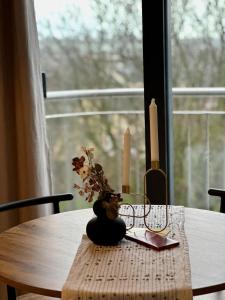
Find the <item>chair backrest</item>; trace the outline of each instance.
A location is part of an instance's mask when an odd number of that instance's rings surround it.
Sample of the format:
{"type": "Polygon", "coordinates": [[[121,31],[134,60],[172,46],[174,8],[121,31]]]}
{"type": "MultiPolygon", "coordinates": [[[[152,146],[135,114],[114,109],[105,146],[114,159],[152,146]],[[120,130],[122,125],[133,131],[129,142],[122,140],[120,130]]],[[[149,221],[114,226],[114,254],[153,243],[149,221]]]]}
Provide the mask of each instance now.
{"type": "MultiPolygon", "coordinates": [[[[60,194],[48,196],[38,197],[21,200],[5,203],[0,204],[0,212],[11,210],[13,209],[25,207],[37,205],[51,203],[53,204],[53,210],[54,214],[60,212],[59,202],[64,201],[69,201],[73,199],[73,195],[71,193],[67,193],[65,194],[60,194]]],[[[8,299],[11,300],[16,300],[16,292],[15,288],[7,285],[7,291],[8,299]]],[[[34,298],[37,299],[46,299],[41,296],[39,297],[41,298],[34,298]]],[[[25,298],[28,299],[30,298],[25,298]]]]}
{"type": "Polygon", "coordinates": [[[60,212],[59,203],[62,201],[68,201],[73,199],[73,195],[71,193],[67,193],[65,194],[60,194],[47,196],[31,198],[27,199],[21,200],[5,203],[0,204],[0,212],[1,212],[13,209],[31,206],[42,204],[52,203],[53,205],[53,211],[54,213],[58,213],[60,212]]]}
{"type": "Polygon", "coordinates": [[[208,194],[212,196],[216,196],[220,197],[220,211],[221,213],[225,213],[225,190],[211,188],[208,190],[208,194]]]}

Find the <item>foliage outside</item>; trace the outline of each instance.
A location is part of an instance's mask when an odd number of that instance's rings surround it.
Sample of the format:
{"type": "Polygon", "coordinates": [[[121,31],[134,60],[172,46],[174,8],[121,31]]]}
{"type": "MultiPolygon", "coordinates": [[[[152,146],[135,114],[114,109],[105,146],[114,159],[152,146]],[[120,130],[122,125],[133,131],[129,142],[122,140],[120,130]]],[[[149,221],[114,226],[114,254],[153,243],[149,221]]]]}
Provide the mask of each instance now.
{"type": "MultiPolygon", "coordinates": [[[[128,88],[143,87],[142,35],[141,2],[132,0],[120,1],[93,0],[88,2],[90,6],[91,16],[89,21],[85,19],[76,1],[63,14],[58,16],[57,26],[48,19],[42,20],[38,24],[43,72],[47,75],[48,91],[115,88],[128,88]]],[[[101,161],[106,173],[114,189],[120,191],[121,187],[121,166],[122,138],[125,130],[129,125],[132,135],[131,192],[143,193],[143,177],[145,170],[145,153],[144,130],[143,97],[126,97],[88,98],[64,100],[46,100],[46,112],[52,159],[55,192],[72,191],[74,180],[70,162],[72,157],[80,151],[80,146],[95,147],[97,156],[101,161]],[[98,112],[92,116],[90,113],[98,112]]],[[[174,175],[175,203],[200,208],[215,207],[214,202],[208,202],[207,189],[211,186],[221,188],[225,187],[225,154],[224,126],[225,119],[222,113],[225,109],[224,98],[189,96],[189,97],[173,97],[174,175]],[[211,111],[217,111],[221,114],[207,114],[211,111]]],[[[225,2],[216,0],[199,1],[187,0],[173,0],[171,10],[172,74],[173,87],[224,87],[225,69],[225,2]]],[[[83,201],[75,201],[75,208],[83,207],[83,201]]]]}

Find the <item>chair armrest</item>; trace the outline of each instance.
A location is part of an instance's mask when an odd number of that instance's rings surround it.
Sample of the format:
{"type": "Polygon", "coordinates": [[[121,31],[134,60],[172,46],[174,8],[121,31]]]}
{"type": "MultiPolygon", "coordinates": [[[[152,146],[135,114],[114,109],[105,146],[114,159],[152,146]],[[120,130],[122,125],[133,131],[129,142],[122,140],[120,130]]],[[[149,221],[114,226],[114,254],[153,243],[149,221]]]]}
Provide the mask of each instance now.
{"type": "Polygon", "coordinates": [[[211,189],[208,190],[208,194],[214,196],[225,197],[225,190],[211,188],[211,189]]]}
{"type": "Polygon", "coordinates": [[[53,203],[54,207],[55,213],[59,212],[57,209],[59,202],[64,201],[72,200],[73,199],[73,195],[69,193],[65,194],[60,194],[48,196],[38,197],[28,199],[20,200],[15,201],[6,203],[0,204],[0,212],[12,209],[20,208],[30,206],[42,204],[53,203]],[[56,205],[56,210],[55,208],[56,205]]]}
{"type": "Polygon", "coordinates": [[[225,190],[211,188],[211,189],[208,190],[208,194],[212,196],[217,196],[221,198],[220,208],[220,212],[225,213],[225,190]]]}

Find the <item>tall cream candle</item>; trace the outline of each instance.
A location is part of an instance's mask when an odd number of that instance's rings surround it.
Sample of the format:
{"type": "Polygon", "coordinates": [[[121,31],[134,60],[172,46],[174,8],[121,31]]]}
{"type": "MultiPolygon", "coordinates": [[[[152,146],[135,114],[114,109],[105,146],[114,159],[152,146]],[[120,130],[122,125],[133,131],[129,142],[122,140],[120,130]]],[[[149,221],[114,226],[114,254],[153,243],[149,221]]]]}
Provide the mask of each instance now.
{"type": "Polygon", "coordinates": [[[159,161],[159,152],[158,133],[158,121],[157,106],[155,102],[155,99],[153,98],[149,106],[150,125],[150,136],[151,154],[151,161],[159,161]]]}
{"type": "Polygon", "coordinates": [[[124,134],[124,138],[123,153],[123,164],[122,181],[122,185],[125,186],[129,186],[129,182],[130,168],[130,154],[131,136],[129,128],[128,127],[124,134]]]}

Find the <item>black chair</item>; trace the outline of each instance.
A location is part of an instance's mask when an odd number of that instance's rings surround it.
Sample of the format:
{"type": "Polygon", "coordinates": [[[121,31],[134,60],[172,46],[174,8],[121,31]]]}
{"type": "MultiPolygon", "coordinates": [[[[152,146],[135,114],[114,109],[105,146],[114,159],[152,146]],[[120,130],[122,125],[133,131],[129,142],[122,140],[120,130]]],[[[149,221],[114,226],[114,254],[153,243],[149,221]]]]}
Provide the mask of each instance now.
{"type": "MultiPolygon", "coordinates": [[[[48,196],[32,198],[23,200],[16,201],[5,203],[0,204],[0,212],[6,211],[14,209],[43,204],[52,203],[53,205],[53,213],[55,214],[60,212],[60,210],[59,203],[63,201],[68,201],[73,199],[73,195],[69,193],[65,194],[60,194],[48,196]]],[[[30,299],[35,300],[40,300],[59,299],[57,298],[47,297],[35,294],[26,294],[22,296],[16,297],[16,289],[10,286],[7,286],[7,288],[8,300],[15,300],[17,299],[22,300],[26,300],[30,299]]]]}
{"type": "Polygon", "coordinates": [[[221,213],[225,213],[225,190],[211,188],[208,190],[208,194],[212,196],[215,196],[220,197],[220,211],[221,213]]]}

